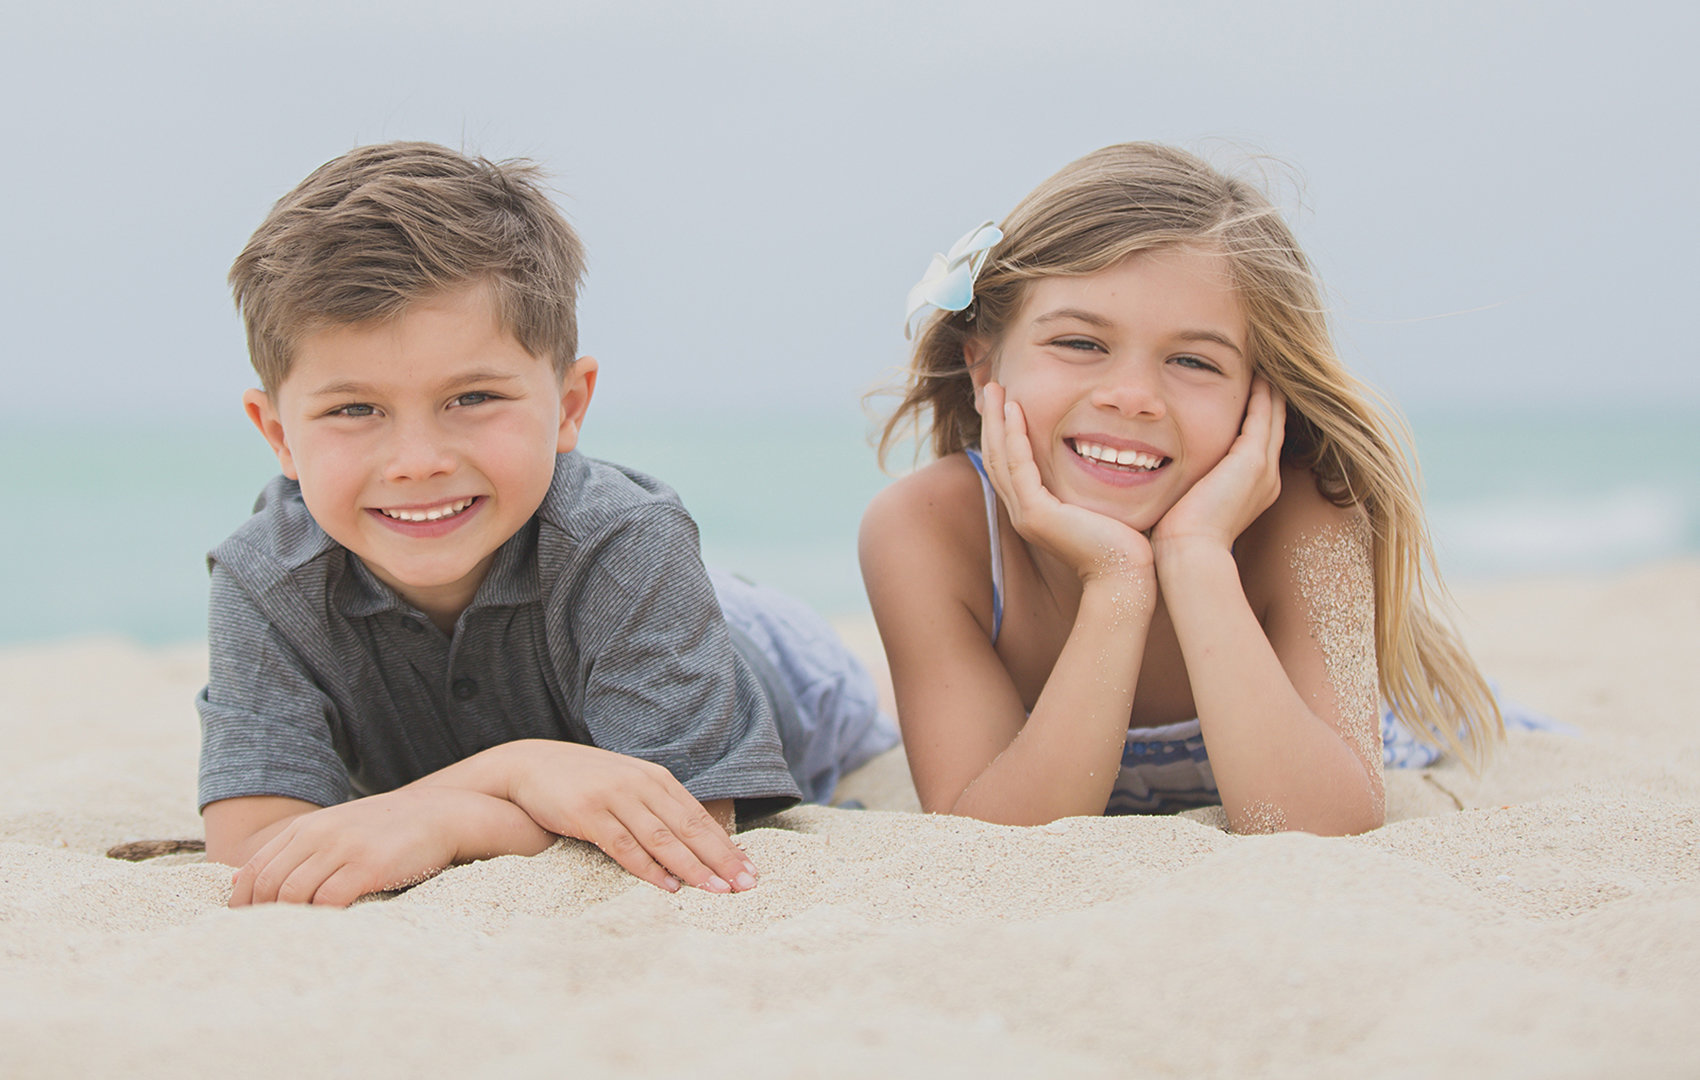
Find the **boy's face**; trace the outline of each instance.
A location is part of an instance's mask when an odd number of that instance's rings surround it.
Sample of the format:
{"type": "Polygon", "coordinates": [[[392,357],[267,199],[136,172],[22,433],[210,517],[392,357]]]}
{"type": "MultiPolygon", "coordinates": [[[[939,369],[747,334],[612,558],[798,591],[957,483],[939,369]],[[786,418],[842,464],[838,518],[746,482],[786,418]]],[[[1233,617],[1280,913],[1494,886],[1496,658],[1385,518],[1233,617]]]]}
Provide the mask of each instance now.
{"type": "Polygon", "coordinates": [[[273,448],[285,475],[299,481],[308,510],[329,536],[360,557],[376,576],[446,629],[470,602],[500,546],[520,529],[538,509],[551,483],[556,454],[573,449],[595,383],[596,361],[583,357],[560,379],[547,359],[534,358],[500,325],[492,298],[483,286],[469,286],[415,302],[394,320],[329,328],[307,335],[298,345],[289,374],[273,396],[251,389],[244,397],[247,413],[273,448]]]}

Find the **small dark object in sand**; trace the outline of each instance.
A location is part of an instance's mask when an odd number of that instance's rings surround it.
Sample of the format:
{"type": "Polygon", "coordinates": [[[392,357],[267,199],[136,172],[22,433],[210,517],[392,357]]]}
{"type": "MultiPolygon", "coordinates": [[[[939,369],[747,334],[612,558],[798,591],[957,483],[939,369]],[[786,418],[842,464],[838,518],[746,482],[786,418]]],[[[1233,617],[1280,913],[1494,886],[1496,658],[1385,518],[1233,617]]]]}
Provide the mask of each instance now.
{"type": "Polygon", "coordinates": [[[106,853],[107,857],[128,861],[137,862],[161,856],[182,853],[197,853],[205,851],[205,844],[203,840],[189,839],[185,840],[147,840],[124,843],[110,848],[106,853]]]}

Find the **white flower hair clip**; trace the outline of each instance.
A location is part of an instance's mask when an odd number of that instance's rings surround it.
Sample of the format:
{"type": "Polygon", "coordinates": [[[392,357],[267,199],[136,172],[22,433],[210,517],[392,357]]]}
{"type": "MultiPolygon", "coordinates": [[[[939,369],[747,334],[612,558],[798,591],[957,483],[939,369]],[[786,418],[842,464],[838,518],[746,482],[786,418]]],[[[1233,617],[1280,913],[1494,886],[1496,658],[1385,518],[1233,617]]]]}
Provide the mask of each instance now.
{"type": "Polygon", "coordinates": [[[921,280],[908,292],[905,322],[905,337],[910,339],[918,315],[928,306],[947,311],[962,311],[973,301],[974,284],[991,250],[1004,236],[993,222],[987,221],[977,226],[955,243],[946,254],[934,254],[921,280]]]}

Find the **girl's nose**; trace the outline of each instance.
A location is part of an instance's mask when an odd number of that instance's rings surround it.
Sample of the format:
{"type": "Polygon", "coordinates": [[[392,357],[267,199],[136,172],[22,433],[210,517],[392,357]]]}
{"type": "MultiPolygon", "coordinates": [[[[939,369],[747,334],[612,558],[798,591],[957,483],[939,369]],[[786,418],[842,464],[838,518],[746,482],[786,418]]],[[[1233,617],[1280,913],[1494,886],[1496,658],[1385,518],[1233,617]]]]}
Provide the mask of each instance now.
{"type": "Polygon", "coordinates": [[[1091,401],[1094,406],[1117,412],[1127,416],[1151,419],[1161,418],[1166,412],[1166,401],[1163,395],[1160,374],[1149,365],[1133,359],[1107,366],[1091,395],[1091,401]]]}
{"type": "Polygon", "coordinates": [[[428,421],[398,422],[393,428],[386,448],[385,479],[393,481],[410,480],[423,480],[450,473],[454,470],[457,460],[446,434],[428,421]]]}

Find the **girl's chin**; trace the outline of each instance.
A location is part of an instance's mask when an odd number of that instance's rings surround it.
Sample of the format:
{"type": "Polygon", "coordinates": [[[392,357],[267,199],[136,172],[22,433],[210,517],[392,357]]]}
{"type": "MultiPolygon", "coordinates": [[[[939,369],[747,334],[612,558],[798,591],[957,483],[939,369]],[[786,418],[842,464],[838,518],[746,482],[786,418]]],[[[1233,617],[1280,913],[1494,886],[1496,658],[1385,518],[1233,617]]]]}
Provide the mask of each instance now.
{"type": "Polygon", "coordinates": [[[1124,503],[1118,504],[1110,500],[1100,499],[1068,499],[1069,503],[1119,522],[1139,532],[1149,534],[1169,507],[1154,509],[1146,507],[1131,508],[1124,503]]]}

